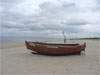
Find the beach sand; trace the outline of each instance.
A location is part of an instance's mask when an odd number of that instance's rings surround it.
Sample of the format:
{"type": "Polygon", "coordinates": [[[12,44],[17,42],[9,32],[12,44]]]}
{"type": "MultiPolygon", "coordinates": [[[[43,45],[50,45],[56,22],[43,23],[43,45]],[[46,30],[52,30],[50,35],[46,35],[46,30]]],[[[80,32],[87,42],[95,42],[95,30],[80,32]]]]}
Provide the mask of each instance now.
{"type": "Polygon", "coordinates": [[[87,44],[85,55],[78,55],[62,56],[50,56],[40,55],[32,54],[31,51],[26,49],[24,45],[24,43],[18,44],[19,43],[10,45],[9,44],[5,46],[1,45],[2,46],[0,50],[0,60],[1,58],[0,62],[1,62],[0,64],[1,68],[0,68],[1,70],[0,71],[1,75],[100,75],[100,65],[99,67],[100,63],[100,40],[83,40],[83,41],[81,40],[82,42],[85,41],[87,44]]]}

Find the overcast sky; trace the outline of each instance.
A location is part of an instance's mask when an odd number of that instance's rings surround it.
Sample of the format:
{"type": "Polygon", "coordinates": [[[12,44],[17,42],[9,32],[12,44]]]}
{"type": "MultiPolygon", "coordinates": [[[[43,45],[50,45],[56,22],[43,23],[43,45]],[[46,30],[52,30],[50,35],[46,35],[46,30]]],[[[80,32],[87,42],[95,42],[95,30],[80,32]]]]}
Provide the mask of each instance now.
{"type": "Polygon", "coordinates": [[[69,37],[69,33],[71,33],[71,37],[78,37],[76,36],[83,37],[90,37],[99,36],[100,38],[100,0],[0,0],[0,23],[1,29],[2,29],[0,33],[3,34],[0,36],[23,36],[44,37],[48,37],[52,38],[57,37],[62,37],[62,31],[64,31],[66,32],[66,36],[69,37]]]}

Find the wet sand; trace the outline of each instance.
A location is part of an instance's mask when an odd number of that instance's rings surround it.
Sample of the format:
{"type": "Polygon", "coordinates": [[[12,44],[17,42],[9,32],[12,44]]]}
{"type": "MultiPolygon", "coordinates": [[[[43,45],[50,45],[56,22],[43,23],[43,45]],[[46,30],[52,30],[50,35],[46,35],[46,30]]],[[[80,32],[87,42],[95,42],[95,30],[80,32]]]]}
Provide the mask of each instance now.
{"type": "Polygon", "coordinates": [[[14,45],[13,47],[13,45],[9,47],[9,46],[4,47],[1,49],[0,50],[0,59],[1,59],[0,61],[1,69],[0,71],[1,75],[100,75],[100,65],[99,67],[100,63],[100,40],[84,40],[82,41],[81,39],[81,42],[85,41],[87,44],[85,55],[78,55],[62,56],[50,56],[40,55],[32,54],[31,51],[26,49],[24,45],[24,43],[19,46],[20,45],[14,45]]]}

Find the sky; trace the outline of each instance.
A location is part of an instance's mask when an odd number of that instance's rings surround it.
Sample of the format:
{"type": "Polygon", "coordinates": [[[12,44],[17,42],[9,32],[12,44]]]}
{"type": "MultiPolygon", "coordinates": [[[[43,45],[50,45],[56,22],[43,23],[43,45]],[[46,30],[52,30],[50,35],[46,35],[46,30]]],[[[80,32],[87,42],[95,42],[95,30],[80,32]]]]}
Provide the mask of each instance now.
{"type": "Polygon", "coordinates": [[[100,0],[0,0],[0,36],[7,36],[24,37],[37,37],[54,38],[59,38],[63,37],[62,34],[63,30],[65,33],[67,38],[68,37],[74,37],[72,38],[81,37],[100,37],[100,0]]]}

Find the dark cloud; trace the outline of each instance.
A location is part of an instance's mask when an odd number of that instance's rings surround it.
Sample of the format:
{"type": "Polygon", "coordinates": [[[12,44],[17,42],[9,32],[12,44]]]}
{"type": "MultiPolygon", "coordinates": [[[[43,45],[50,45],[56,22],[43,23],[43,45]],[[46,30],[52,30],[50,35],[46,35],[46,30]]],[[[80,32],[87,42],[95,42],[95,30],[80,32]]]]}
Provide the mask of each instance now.
{"type": "Polygon", "coordinates": [[[68,21],[68,23],[66,24],[71,25],[84,25],[88,24],[88,22],[80,19],[76,20],[75,19],[73,20],[68,21]]]}

